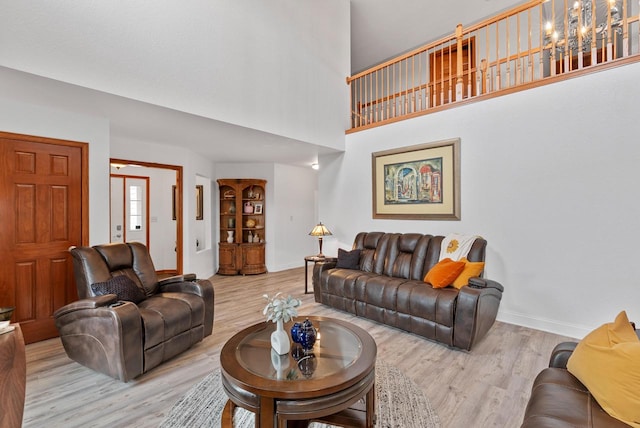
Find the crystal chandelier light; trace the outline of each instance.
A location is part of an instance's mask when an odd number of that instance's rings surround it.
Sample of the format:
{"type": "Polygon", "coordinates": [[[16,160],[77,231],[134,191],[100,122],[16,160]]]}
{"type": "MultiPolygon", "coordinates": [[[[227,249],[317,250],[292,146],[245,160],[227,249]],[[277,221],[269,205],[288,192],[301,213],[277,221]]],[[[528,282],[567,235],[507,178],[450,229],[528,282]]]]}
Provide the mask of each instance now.
{"type": "Polygon", "coordinates": [[[598,18],[593,9],[593,2],[590,0],[577,0],[569,7],[566,13],[567,32],[566,30],[567,41],[559,38],[566,33],[561,27],[560,32],[552,21],[547,21],[544,26],[546,43],[554,42],[557,50],[567,49],[571,51],[578,51],[581,46],[582,51],[590,51],[592,39],[595,35],[596,40],[605,40],[609,30],[618,34],[622,34],[622,20],[617,2],[617,0],[605,0],[608,4],[608,9],[603,15],[602,22],[598,23],[598,18]],[[610,20],[606,17],[608,13],[610,20]]]}

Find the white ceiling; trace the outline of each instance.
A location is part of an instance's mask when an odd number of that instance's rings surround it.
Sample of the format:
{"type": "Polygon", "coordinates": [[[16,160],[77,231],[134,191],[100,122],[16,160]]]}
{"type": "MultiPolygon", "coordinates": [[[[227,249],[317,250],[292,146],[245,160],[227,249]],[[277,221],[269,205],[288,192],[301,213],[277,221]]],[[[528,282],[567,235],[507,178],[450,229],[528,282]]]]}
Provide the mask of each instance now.
{"type": "MultiPolygon", "coordinates": [[[[110,119],[112,138],[130,141],[149,141],[172,145],[179,144],[216,162],[275,162],[306,166],[317,161],[318,155],[332,150],[327,148],[215,120],[130,99],[0,67],[0,93],[5,97],[110,119]]],[[[459,0],[437,1],[413,0],[351,0],[351,70],[358,71],[454,31],[457,23],[468,25],[521,2],[512,0],[459,0]]]]}
{"type": "Polygon", "coordinates": [[[438,39],[443,36],[454,33],[457,24],[468,26],[516,5],[526,3],[520,0],[389,0],[351,0],[351,69],[353,73],[358,72],[419,46],[438,39]]]}

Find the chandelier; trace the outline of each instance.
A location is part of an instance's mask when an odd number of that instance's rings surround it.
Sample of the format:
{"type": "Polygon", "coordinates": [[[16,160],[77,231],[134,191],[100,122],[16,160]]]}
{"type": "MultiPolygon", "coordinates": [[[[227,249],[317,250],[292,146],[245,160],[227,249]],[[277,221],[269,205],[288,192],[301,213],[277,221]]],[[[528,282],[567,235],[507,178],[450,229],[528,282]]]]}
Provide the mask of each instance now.
{"type": "Polygon", "coordinates": [[[593,4],[595,3],[590,0],[577,0],[566,10],[566,18],[567,28],[566,32],[560,27],[560,33],[552,21],[545,22],[545,39],[546,43],[553,42],[558,50],[566,49],[572,51],[578,51],[581,46],[582,51],[589,51],[593,37],[597,40],[602,40],[606,39],[608,33],[611,31],[617,34],[622,34],[622,20],[617,2],[617,0],[605,0],[608,4],[608,10],[605,11],[602,18],[598,24],[598,15],[593,11],[593,4]],[[566,35],[567,40],[560,39],[560,35],[566,35]]]}

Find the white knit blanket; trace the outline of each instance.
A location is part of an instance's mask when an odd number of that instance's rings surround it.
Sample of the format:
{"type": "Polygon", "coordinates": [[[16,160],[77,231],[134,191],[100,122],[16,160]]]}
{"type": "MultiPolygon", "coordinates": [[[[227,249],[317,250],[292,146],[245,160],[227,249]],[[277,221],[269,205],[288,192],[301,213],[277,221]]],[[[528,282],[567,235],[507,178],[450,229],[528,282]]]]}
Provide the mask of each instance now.
{"type": "Polygon", "coordinates": [[[439,260],[442,260],[446,258],[456,261],[467,256],[474,242],[480,236],[476,235],[465,235],[453,233],[448,235],[442,240],[439,260]]]}

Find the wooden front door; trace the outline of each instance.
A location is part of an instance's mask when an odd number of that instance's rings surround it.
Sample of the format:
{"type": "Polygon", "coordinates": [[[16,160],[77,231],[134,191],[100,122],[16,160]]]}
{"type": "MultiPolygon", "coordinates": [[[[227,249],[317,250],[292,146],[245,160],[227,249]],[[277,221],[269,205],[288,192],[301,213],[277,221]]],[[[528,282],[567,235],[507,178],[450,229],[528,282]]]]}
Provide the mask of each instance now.
{"type": "Polygon", "coordinates": [[[26,344],[58,336],[52,315],[57,308],[78,299],[68,246],[85,244],[87,240],[86,197],[82,187],[87,185],[87,144],[0,132],[0,146],[2,165],[0,177],[0,261],[0,306],[16,306],[12,322],[20,322],[26,344]]]}

